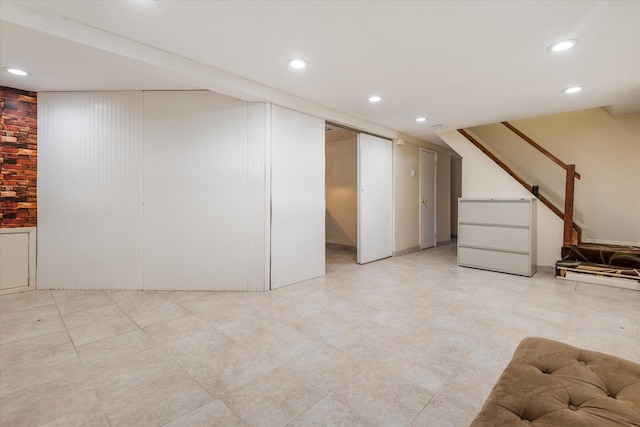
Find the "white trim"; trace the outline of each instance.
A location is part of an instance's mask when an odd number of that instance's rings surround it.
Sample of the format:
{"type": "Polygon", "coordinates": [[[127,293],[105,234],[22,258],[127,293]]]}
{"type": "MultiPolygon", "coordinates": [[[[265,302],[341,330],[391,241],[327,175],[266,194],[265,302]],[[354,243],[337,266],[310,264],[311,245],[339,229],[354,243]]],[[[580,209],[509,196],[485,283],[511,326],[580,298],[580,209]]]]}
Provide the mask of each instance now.
{"type": "Polygon", "coordinates": [[[29,259],[28,262],[28,285],[25,286],[0,290],[0,295],[31,290],[36,290],[36,282],[37,238],[37,227],[17,227],[15,228],[4,228],[0,229],[0,234],[28,234],[29,253],[28,254],[29,259]]]}
{"type": "Polygon", "coordinates": [[[579,273],[566,269],[565,277],[555,276],[560,279],[578,282],[595,284],[625,289],[640,291],[640,284],[637,280],[631,279],[598,276],[598,275],[581,272],[579,273]]]}

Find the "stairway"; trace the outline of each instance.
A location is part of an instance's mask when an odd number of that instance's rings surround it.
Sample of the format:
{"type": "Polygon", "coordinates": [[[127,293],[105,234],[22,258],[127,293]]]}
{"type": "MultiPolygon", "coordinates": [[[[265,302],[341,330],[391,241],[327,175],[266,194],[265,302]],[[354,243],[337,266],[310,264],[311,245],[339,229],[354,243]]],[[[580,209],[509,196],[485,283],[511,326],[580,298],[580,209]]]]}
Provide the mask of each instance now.
{"type": "Polygon", "coordinates": [[[632,289],[640,290],[640,247],[604,244],[581,243],[562,248],[562,260],[556,261],[556,276],[570,280],[594,283],[632,289]]]}

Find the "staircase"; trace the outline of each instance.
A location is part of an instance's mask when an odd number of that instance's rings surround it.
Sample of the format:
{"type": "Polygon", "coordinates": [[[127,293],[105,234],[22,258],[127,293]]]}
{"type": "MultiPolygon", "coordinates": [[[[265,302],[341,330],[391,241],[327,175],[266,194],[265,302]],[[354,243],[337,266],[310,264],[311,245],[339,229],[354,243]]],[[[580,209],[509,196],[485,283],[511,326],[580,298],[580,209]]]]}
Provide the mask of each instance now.
{"type": "Polygon", "coordinates": [[[582,242],[582,229],[573,220],[574,180],[580,178],[580,174],[576,172],[575,165],[567,165],[508,122],[501,123],[566,171],[565,196],[564,211],[557,207],[540,193],[538,187],[530,184],[467,131],[461,128],[457,131],[483,152],[557,215],[564,222],[563,245],[561,252],[562,259],[555,263],[556,277],[569,280],[593,283],[631,289],[640,290],[640,247],[590,243],[582,242]]]}
{"type": "Polygon", "coordinates": [[[640,290],[640,247],[586,243],[582,242],[576,245],[571,245],[562,248],[562,260],[556,261],[556,276],[567,279],[640,290]]]}

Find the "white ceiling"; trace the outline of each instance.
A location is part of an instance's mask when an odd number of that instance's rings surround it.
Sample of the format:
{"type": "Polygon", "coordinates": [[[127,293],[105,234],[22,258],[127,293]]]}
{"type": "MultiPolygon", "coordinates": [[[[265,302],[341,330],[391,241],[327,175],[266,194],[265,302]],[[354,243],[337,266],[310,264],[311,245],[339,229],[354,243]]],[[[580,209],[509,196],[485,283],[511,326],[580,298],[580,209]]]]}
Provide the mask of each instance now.
{"type": "Polygon", "coordinates": [[[440,124],[444,130],[601,106],[614,106],[614,112],[640,111],[640,1],[161,1],[148,0],[76,1],[0,1],[0,65],[26,68],[32,75],[23,79],[1,72],[1,85],[35,91],[163,89],[208,89],[249,100],[269,100],[291,108],[326,112],[325,118],[355,126],[371,122],[441,144],[431,125],[440,124]],[[546,51],[549,44],[569,37],[580,40],[574,49],[559,54],[546,51]],[[296,71],[287,68],[286,59],[299,56],[310,62],[306,70],[296,71]],[[578,84],[586,88],[580,93],[566,96],[561,89],[578,84]],[[384,97],[381,103],[371,104],[366,99],[374,93],[384,97]],[[429,117],[426,123],[414,122],[420,114],[429,117]]]}

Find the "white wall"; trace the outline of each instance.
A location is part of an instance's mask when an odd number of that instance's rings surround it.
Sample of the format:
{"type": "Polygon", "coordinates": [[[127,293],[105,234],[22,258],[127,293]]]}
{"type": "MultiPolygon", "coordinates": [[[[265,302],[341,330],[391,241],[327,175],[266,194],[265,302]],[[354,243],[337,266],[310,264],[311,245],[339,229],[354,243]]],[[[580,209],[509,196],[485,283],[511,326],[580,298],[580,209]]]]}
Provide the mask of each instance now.
{"type": "Polygon", "coordinates": [[[394,231],[393,249],[394,253],[409,250],[418,250],[420,245],[420,204],[419,185],[420,177],[419,172],[420,146],[405,141],[404,145],[393,144],[393,174],[394,196],[393,209],[394,231]],[[416,171],[415,175],[411,177],[411,171],[416,171]]]}
{"type": "Polygon", "coordinates": [[[451,156],[445,153],[437,153],[436,162],[436,177],[437,185],[436,196],[437,200],[436,211],[436,236],[437,244],[445,244],[451,241],[451,217],[450,213],[451,209],[451,156]]]}
{"type": "Polygon", "coordinates": [[[39,168],[38,287],[53,289],[166,289],[263,290],[265,286],[265,196],[265,108],[252,108],[252,115],[246,102],[209,92],[110,92],[106,93],[39,93],[39,168]]]}
{"type": "MultiPolygon", "coordinates": [[[[534,197],[510,176],[456,130],[440,132],[438,135],[462,157],[462,197],[471,198],[529,198],[534,197]]],[[[537,203],[537,264],[543,266],[554,266],[556,261],[560,259],[563,233],[563,222],[542,203],[537,203]]]]}
{"type": "Polygon", "coordinates": [[[357,138],[326,143],[326,162],[325,185],[326,211],[326,242],[355,247],[357,242],[357,138]]]}
{"type": "MultiPolygon", "coordinates": [[[[602,108],[591,109],[513,121],[512,124],[567,164],[574,164],[582,179],[575,181],[574,220],[583,227],[583,241],[640,245],[640,174],[638,170],[640,162],[640,114],[612,116],[602,108]]],[[[531,182],[540,186],[541,192],[552,199],[560,209],[564,211],[564,195],[565,173],[563,169],[545,157],[501,124],[494,124],[470,129],[490,147],[505,158],[531,182]]]]}
{"type": "Polygon", "coordinates": [[[436,236],[439,243],[445,243],[450,240],[451,232],[451,221],[450,166],[452,153],[450,149],[413,138],[407,135],[401,134],[405,145],[394,144],[393,156],[394,172],[394,253],[401,253],[418,249],[420,244],[419,224],[420,220],[419,170],[420,148],[422,147],[436,152],[436,236]],[[416,175],[411,177],[410,170],[416,170],[416,175]]]}

